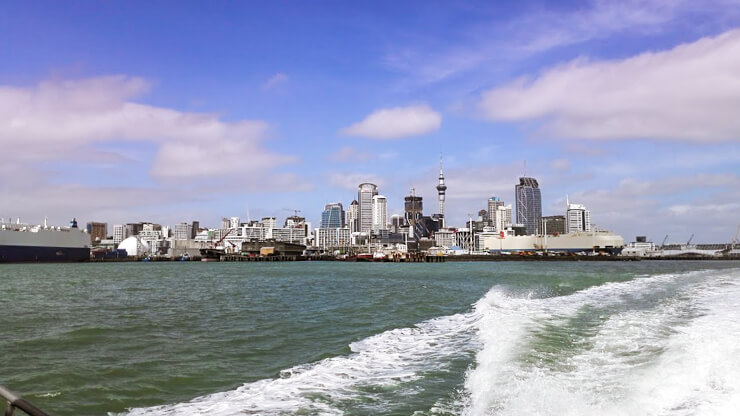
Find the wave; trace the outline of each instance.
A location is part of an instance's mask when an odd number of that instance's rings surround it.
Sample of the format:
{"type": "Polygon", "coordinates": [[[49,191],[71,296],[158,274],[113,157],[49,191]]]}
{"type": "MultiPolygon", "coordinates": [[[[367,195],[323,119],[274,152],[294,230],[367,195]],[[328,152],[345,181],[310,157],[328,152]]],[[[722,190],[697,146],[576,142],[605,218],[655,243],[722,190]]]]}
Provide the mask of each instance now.
{"type": "Polygon", "coordinates": [[[476,366],[467,373],[465,385],[464,413],[471,416],[486,415],[594,415],[735,414],[740,402],[740,270],[695,272],[637,278],[627,282],[611,283],[586,289],[567,296],[544,298],[512,296],[502,288],[494,288],[474,306],[480,316],[478,334],[482,347],[476,356],[476,366]]]}
{"type": "Polygon", "coordinates": [[[279,377],[246,384],[232,391],[217,393],[197,398],[189,402],[170,405],[132,409],[126,414],[130,416],[155,415],[184,415],[205,414],[222,416],[252,414],[266,415],[289,414],[308,414],[339,415],[344,413],[343,407],[360,404],[370,413],[378,412],[390,405],[384,391],[403,389],[395,393],[408,396],[415,394],[413,383],[429,371],[443,371],[451,359],[462,354],[472,355],[475,350],[474,334],[478,317],[474,312],[435,318],[409,328],[394,329],[350,344],[351,355],[328,358],[315,363],[301,365],[282,371],[279,377]]]}

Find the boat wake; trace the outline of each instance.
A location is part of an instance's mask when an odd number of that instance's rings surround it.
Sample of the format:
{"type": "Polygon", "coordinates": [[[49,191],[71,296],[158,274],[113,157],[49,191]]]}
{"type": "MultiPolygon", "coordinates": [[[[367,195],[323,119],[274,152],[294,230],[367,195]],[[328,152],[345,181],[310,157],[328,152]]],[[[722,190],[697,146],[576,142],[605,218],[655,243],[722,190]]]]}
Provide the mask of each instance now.
{"type": "Polygon", "coordinates": [[[740,271],[699,272],[638,278],[627,282],[605,284],[566,296],[540,299],[511,297],[496,287],[477,303],[476,308],[481,315],[478,333],[483,346],[476,356],[476,367],[468,372],[465,384],[467,394],[464,413],[468,415],[654,415],[735,414],[740,405],[740,271]]]}
{"type": "Polygon", "coordinates": [[[205,414],[218,416],[253,414],[257,415],[302,414],[343,415],[345,408],[362,408],[367,413],[378,413],[394,405],[393,401],[408,398],[418,393],[414,382],[429,372],[445,371],[447,364],[457,356],[468,354],[471,358],[475,351],[476,313],[467,313],[432,319],[410,328],[394,329],[350,344],[351,354],[347,356],[333,357],[309,364],[301,365],[282,371],[278,378],[262,380],[244,385],[232,391],[217,393],[197,398],[189,402],[171,405],[132,409],[126,414],[130,416],[153,415],[186,415],[205,414]]]}

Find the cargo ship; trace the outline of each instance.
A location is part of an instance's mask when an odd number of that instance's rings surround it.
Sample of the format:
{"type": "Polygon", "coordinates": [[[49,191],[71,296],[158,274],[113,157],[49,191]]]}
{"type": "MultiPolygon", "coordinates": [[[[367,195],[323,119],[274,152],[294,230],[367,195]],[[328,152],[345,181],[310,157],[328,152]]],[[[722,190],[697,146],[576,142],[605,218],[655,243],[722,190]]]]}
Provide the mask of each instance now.
{"type": "Polygon", "coordinates": [[[34,225],[22,224],[18,221],[14,223],[0,221],[0,263],[54,262],[80,262],[90,260],[91,237],[86,231],[79,229],[76,219],[73,219],[68,227],[47,226],[46,222],[42,225],[34,225]]]}
{"type": "Polygon", "coordinates": [[[623,237],[608,231],[599,230],[556,235],[514,235],[509,232],[486,232],[479,234],[481,248],[492,253],[510,253],[536,251],[583,253],[596,253],[619,254],[625,246],[623,237]]]}

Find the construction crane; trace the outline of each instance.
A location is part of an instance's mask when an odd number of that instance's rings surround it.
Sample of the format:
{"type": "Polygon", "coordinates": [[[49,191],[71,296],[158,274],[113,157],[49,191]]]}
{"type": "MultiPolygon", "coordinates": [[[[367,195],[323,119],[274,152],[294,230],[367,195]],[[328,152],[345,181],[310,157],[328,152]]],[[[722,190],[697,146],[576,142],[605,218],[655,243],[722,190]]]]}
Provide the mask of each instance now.
{"type": "Polygon", "coordinates": [[[667,240],[669,236],[670,235],[666,235],[663,240],[660,247],[664,247],[667,240]]]}

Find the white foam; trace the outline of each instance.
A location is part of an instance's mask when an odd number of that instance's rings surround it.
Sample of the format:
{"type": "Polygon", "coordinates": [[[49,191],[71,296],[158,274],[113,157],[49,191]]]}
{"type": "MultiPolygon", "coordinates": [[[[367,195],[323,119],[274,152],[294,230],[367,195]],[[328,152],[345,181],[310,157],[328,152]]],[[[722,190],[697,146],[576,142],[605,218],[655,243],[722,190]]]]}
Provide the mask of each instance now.
{"type": "Polygon", "coordinates": [[[475,347],[473,337],[478,317],[474,312],[437,318],[423,322],[414,327],[391,330],[351,344],[352,355],[329,358],[315,363],[297,366],[282,372],[279,378],[262,380],[244,385],[232,391],[217,393],[195,399],[189,402],[171,405],[133,409],[127,414],[131,416],[150,415],[187,415],[204,414],[222,416],[252,414],[266,415],[303,413],[308,414],[339,415],[344,413],[337,405],[343,401],[361,398],[364,402],[376,400],[378,406],[383,406],[382,397],[373,397],[367,390],[360,392],[357,388],[381,386],[388,387],[416,380],[426,371],[439,371],[454,357],[475,347]]]}
{"type": "Polygon", "coordinates": [[[515,298],[495,288],[475,306],[481,316],[479,334],[483,347],[476,357],[476,366],[467,376],[465,384],[468,394],[465,413],[469,415],[595,415],[734,414],[731,409],[739,409],[740,386],[740,270],[656,276],[594,287],[566,296],[542,299],[515,298]],[[570,355],[563,351],[553,357],[532,344],[538,335],[554,327],[559,329],[572,340],[570,355]],[[597,330],[588,334],[568,334],[566,323],[580,314],[601,308],[612,311],[608,316],[593,318],[597,330]]]}

